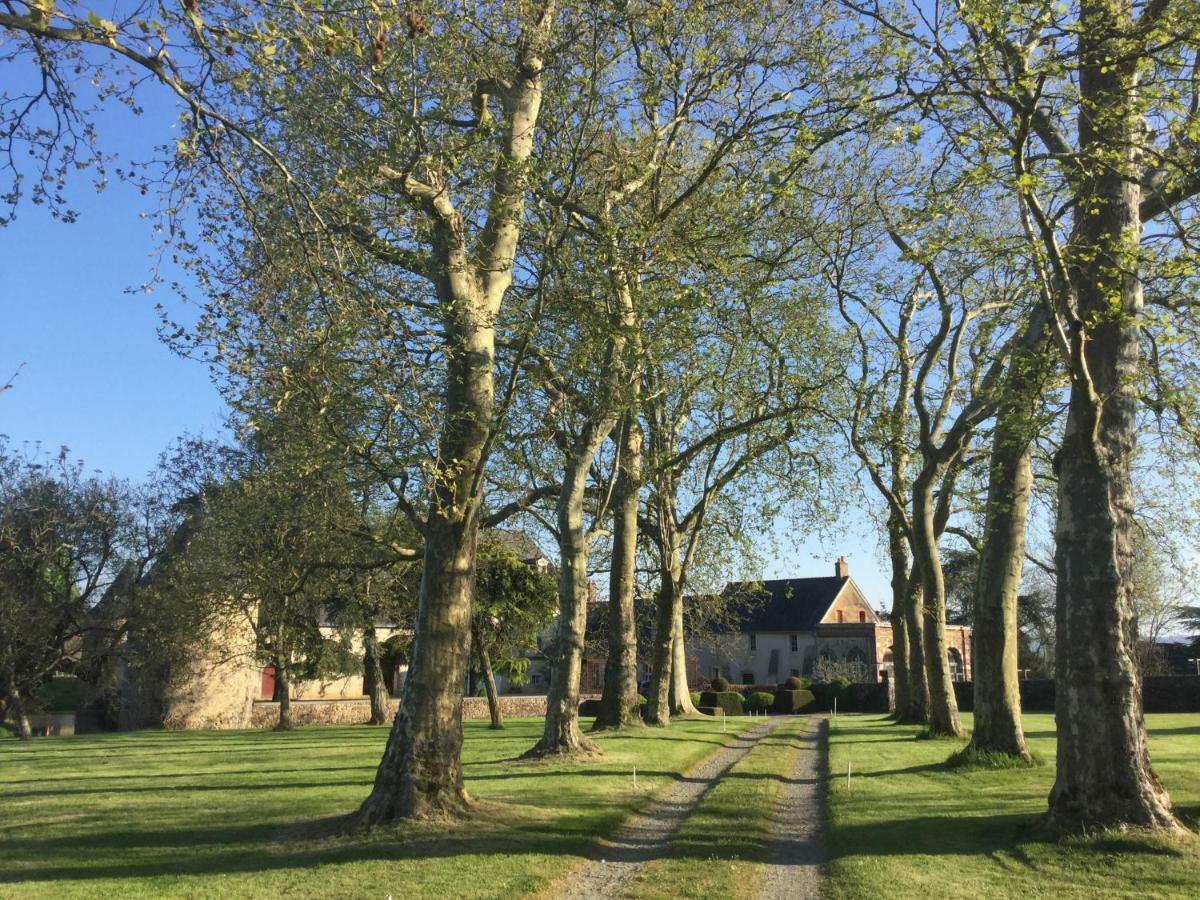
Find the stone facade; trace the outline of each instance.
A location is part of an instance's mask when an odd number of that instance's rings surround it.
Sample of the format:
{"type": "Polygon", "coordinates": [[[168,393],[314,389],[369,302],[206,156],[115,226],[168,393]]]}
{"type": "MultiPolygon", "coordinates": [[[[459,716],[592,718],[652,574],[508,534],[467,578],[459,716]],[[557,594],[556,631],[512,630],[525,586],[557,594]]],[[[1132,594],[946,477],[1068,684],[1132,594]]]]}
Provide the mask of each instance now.
{"type": "MultiPolygon", "coordinates": [[[[811,676],[818,658],[861,663],[871,681],[881,681],[894,668],[892,626],[882,621],[849,575],[845,559],[838,559],[834,578],[796,579],[765,583],[764,590],[775,592],[761,613],[752,612],[743,620],[741,630],[689,641],[689,653],[698,659],[700,680],[708,681],[720,674],[733,683],[767,685],[783,683],[790,675],[811,676]]],[[[971,676],[971,629],[960,626],[947,626],[948,653],[954,680],[965,680],[971,676]]]]}

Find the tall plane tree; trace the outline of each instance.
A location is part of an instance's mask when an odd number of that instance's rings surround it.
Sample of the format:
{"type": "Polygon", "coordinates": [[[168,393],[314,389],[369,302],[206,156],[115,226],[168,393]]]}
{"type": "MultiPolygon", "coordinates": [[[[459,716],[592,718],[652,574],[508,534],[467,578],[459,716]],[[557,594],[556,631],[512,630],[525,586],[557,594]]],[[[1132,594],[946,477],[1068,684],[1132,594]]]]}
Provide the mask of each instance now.
{"type": "Polygon", "coordinates": [[[1052,299],[1050,330],[1071,381],[1067,425],[1057,460],[1057,770],[1045,826],[1059,834],[1130,825],[1175,831],[1182,828],[1150,764],[1136,666],[1137,627],[1133,598],[1132,528],[1134,501],[1131,466],[1138,430],[1138,364],[1144,321],[1141,243],[1149,223],[1161,243],[1181,235],[1200,184],[1193,133],[1198,120],[1194,66],[1200,46],[1200,26],[1189,5],[1125,0],[1085,0],[1058,6],[1005,1],[938,7],[932,17],[916,4],[849,4],[910,53],[905,82],[931,101],[925,109],[953,146],[1017,193],[1039,261],[1036,270],[1052,299]]]}

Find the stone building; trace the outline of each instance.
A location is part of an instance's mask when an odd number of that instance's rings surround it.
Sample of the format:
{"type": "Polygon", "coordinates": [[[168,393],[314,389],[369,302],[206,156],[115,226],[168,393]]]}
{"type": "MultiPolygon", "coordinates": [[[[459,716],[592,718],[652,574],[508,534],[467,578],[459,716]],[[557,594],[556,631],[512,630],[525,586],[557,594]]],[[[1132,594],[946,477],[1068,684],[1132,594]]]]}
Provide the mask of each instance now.
{"type": "MultiPolygon", "coordinates": [[[[725,632],[689,639],[688,656],[697,658],[700,677],[707,682],[719,674],[735,684],[780,684],[790,676],[811,676],[819,658],[860,664],[867,680],[880,680],[893,666],[892,627],[882,620],[850,576],[846,558],[838,558],[833,576],[730,583],[722,594],[738,610],[733,617],[736,625],[725,632]]],[[[946,626],[951,670],[954,680],[970,680],[970,629],[962,626],[946,626]]]]}

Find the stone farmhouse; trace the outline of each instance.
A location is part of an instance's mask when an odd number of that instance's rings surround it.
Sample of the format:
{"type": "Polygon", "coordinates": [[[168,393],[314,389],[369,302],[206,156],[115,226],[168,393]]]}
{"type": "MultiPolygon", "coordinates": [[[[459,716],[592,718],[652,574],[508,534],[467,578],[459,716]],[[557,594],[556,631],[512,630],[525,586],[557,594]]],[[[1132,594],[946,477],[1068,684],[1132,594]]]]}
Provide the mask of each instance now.
{"type": "MultiPolygon", "coordinates": [[[[780,684],[790,676],[811,676],[819,658],[861,664],[866,680],[877,681],[889,676],[893,665],[893,638],[890,624],[883,622],[850,576],[847,560],[838,558],[833,576],[773,580],[751,583],[730,583],[722,594],[735,602],[742,601],[745,610],[738,615],[736,630],[690,639],[687,656],[696,658],[700,676],[707,681],[719,675],[736,684],[780,684]]],[[[954,680],[970,680],[971,667],[971,632],[966,626],[947,626],[950,666],[954,680]]]]}

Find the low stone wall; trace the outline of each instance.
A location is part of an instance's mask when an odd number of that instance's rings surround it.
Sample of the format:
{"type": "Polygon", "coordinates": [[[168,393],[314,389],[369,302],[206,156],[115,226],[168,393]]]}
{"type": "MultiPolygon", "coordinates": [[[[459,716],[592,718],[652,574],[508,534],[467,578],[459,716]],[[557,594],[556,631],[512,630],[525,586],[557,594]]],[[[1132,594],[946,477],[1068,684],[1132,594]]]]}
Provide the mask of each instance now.
{"type": "MultiPolygon", "coordinates": [[[[1184,675],[1180,676],[1151,676],[1143,679],[1143,705],[1145,713],[1200,712],[1200,676],[1184,675]]],[[[1055,712],[1055,683],[1053,679],[1030,679],[1019,682],[1022,710],[1026,712],[1055,712]]],[[[973,682],[955,682],[955,692],[960,711],[969,712],[973,710],[973,682]]]]}
{"type": "MultiPolygon", "coordinates": [[[[499,699],[501,714],[506,717],[544,717],[546,713],[547,696],[543,695],[501,695],[499,699]]],[[[490,713],[486,697],[463,697],[463,715],[465,719],[490,719],[490,713]]]]}
{"type": "MultiPolygon", "coordinates": [[[[366,697],[357,699],[293,700],[291,706],[293,725],[341,725],[366,723],[370,717],[370,702],[366,697]]],[[[540,717],[545,715],[547,698],[543,695],[503,695],[499,698],[502,715],[506,717],[540,717]]],[[[279,703],[272,701],[256,701],[251,712],[249,728],[270,728],[278,723],[279,703]]],[[[486,697],[464,697],[463,702],[463,715],[465,719],[488,719],[490,715],[486,697]]],[[[399,703],[398,697],[389,701],[389,718],[396,714],[399,703]]]]}

